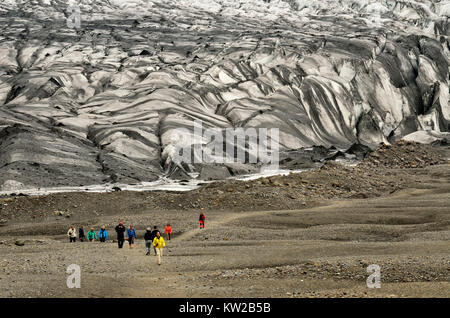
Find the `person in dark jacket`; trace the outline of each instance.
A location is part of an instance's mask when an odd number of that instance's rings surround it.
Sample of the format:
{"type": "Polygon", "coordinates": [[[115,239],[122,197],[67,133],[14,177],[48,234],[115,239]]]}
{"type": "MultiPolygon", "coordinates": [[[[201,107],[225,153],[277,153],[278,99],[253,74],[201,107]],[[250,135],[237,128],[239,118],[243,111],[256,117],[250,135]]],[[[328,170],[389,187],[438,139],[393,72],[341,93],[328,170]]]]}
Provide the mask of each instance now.
{"type": "MultiPolygon", "coordinates": [[[[154,226],[154,228],[151,234],[151,241],[153,242],[154,239],[157,235],[157,233],[161,233],[160,232],[157,227],[158,226],[154,226]]],[[[154,245],[154,251],[156,257],[157,255],[156,247],[154,245]]]]}
{"type": "Polygon", "coordinates": [[[128,230],[127,231],[127,238],[129,242],[130,248],[134,248],[134,241],[137,237],[136,231],[132,225],[130,225],[128,230]]]}
{"type": "Polygon", "coordinates": [[[118,247],[121,248],[123,247],[123,245],[125,238],[125,233],[126,229],[124,225],[123,226],[123,222],[119,222],[119,224],[120,225],[116,226],[115,230],[117,233],[118,247]]]}
{"type": "Polygon", "coordinates": [[[80,226],[79,231],[79,236],[80,242],[83,242],[85,238],[85,235],[83,226],[80,226]]]}
{"type": "Polygon", "coordinates": [[[146,255],[150,255],[150,249],[152,245],[152,233],[151,228],[147,228],[144,237],[145,242],[146,246],[146,255]]]}

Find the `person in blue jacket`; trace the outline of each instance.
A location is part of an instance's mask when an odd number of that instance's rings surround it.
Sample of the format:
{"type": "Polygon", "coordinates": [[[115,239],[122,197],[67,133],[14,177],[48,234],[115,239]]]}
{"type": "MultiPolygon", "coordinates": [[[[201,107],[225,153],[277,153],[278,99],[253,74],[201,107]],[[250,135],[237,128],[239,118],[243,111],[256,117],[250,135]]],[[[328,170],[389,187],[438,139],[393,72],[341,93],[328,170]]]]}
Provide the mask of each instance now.
{"type": "Polygon", "coordinates": [[[134,246],[134,242],[135,238],[137,238],[136,232],[132,225],[131,226],[130,224],[129,229],[127,229],[127,238],[129,242],[130,248],[133,248],[134,246]]]}
{"type": "Polygon", "coordinates": [[[106,242],[107,238],[107,232],[104,225],[100,228],[98,235],[100,242],[106,242]]]}

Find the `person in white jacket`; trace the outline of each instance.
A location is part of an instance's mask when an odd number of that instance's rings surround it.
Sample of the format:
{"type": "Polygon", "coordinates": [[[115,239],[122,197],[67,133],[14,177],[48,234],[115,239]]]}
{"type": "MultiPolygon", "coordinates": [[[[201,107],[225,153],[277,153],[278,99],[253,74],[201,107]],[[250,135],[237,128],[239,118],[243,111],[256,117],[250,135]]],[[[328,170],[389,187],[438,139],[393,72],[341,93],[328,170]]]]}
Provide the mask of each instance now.
{"type": "Polygon", "coordinates": [[[68,230],[67,234],[70,240],[70,244],[72,242],[76,242],[77,233],[76,232],[76,228],[75,230],[74,226],[70,226],[72,227],[68,230]]]}

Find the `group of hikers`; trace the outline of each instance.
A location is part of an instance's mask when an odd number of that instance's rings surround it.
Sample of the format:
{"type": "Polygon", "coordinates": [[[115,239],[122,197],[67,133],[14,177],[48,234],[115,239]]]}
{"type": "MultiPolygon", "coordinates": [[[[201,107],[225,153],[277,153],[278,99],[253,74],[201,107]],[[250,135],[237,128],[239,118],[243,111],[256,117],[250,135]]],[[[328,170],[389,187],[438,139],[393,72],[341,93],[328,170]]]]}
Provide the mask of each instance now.
{"type": "MultiPolygon", "coordinates": [[[[79,231],[79,235],[78,235],[81,242],[82,242],[86,239],[88,241],[94,241],[98,240],[101,242],[106,242],[107,236],[107,232],[105,227],[103,224],[100,229],[97,236],[97,234],[96,234],[93,227],[91,227],[87,234],[88,235],[85,235],[83,226],[80,226],[79,231]]],[[[77,235],[74,226],[72,226],[68,231],[67,235],[69,236],[70,242],[76,242],[77,235]]]]}
{"type": "MultiPolygon", "coordinates": [[[[156,257],[158,255],[158,265],[161,265],[161,261],[163,253],[163,249],[165,246],[165,241],[157,226],[153,226],[153,230],[147,227],[144,237],[146,248],[146,255],[150,255],[152,245],[156,257]]],[[[108,235],[106,228],[103,224],[97,234],[92,226],[85,236],[83,225],[78,228],[78,235],[74,226],[71,226],[67,233],[71,243],[76,241],[77,235],[82,243],[85,239],[90,242],[99,240],[101,242],[106,242],[108,235]]],[[[129,225],[128,230],[124,225],[121,220],[115,228],[117,236],[118,248],[122,248],[126,238],[128,240],[130,248],[134,248],[134,242],[137,237],[137,235],[133,225],[129,225]]],[[[167,224],[164,233],[166,239],[171,240],[172,228],[170,224],[167,224]]],[[[200,229],[205,229],[205,214],[202,212],[199,217],[200,229]]]]}

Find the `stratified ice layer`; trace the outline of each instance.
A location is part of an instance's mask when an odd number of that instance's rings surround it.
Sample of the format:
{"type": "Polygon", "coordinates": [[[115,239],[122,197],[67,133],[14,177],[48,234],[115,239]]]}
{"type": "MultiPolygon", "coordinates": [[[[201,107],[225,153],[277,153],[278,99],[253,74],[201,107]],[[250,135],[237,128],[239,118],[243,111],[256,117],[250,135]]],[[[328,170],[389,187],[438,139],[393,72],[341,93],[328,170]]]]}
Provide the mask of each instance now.
{"type": "MultiPolygon", "coordinates": [[[[177,127],[192,130],[194,120],[202,120],[204,128],[279,128],[281,151],[315,146],[346,148],[354,144],[374,146],[381,142],[388,142],[417,131],[447,132],[450,125],[449,88],[449,1],[388,1],[238,0],[154,1],[85,0],[75,1],[49,0],[2,0],[0,4],[0,188],[16,189],[40,186],[75,186],[113,182],[130,183],[155,181],[163,175],[175,178],[187,178],[189,173],[201,173],[202,165],[176,165],[172,160],[177,127]],[[79,29],[67,27],[74,13],[67,10],[70,3],[81,7],[81,25],[79,29]]],[[[251,165],[227,166],[230,175],[251,172],[251,165]]]]}

